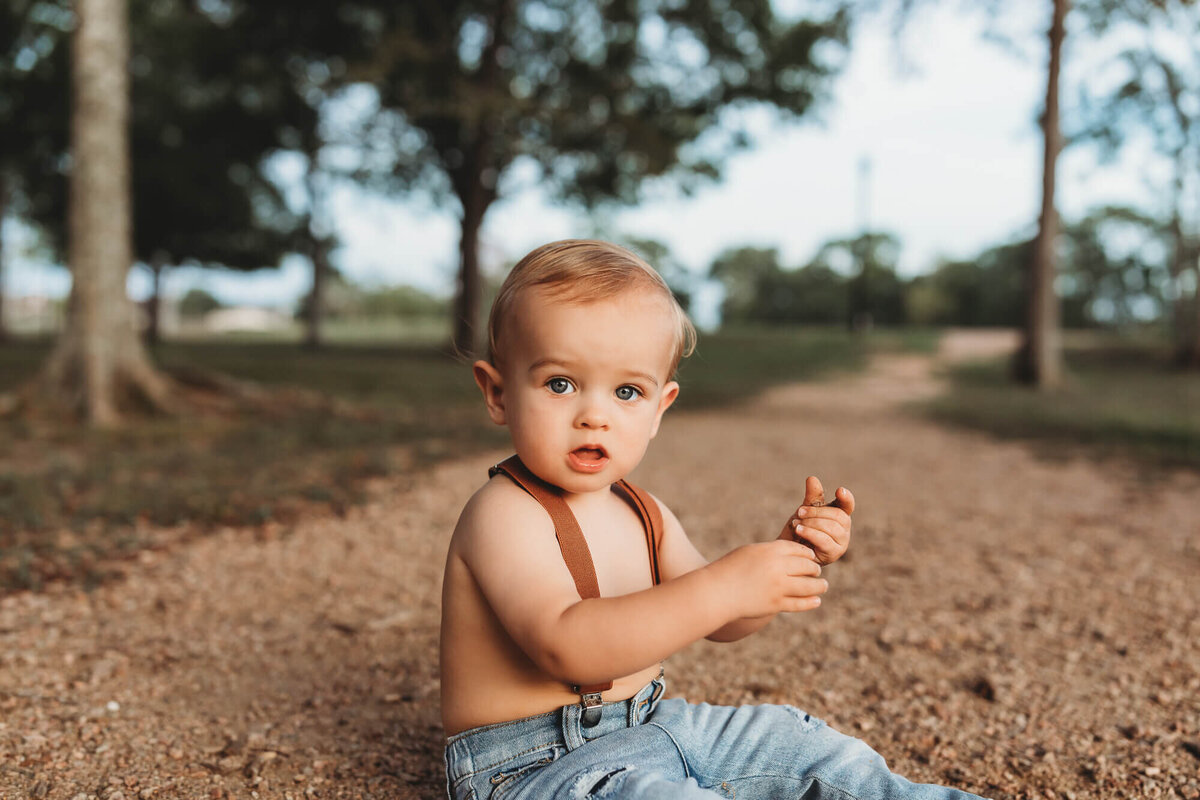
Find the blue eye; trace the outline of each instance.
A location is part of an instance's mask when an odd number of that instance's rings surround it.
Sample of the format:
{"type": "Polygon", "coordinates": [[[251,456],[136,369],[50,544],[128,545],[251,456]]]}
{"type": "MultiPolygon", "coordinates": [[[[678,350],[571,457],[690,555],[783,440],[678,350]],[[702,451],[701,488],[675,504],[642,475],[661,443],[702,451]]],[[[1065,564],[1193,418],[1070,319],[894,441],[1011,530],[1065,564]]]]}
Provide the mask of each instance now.
{"type": "Polygon", "coordinates": [[[615,393],[618,398],[623,401],[631,401],[642,395],[642,393],[637,387],[626,385],[618,388],[615,393]]]}
{"type": "Polygon", "coordinates": [[[565,395],[574,391],[574,386],[568,379],[561,377],[553,377],[547,381],[545,385],[553,394],[560,395],[565,395]]]}

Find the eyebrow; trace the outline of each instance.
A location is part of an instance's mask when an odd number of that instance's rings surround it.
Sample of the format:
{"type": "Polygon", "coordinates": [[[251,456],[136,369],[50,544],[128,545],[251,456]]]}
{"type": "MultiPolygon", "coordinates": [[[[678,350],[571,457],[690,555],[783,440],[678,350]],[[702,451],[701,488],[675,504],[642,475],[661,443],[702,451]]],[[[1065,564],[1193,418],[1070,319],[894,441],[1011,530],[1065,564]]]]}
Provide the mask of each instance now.
{"type": "MultiPolygon", "coordinates": [[[[541,368],[550,366],[557,367],[570,368],[574,365],[552,358],[543,358],[534,362],[529,368],[529,372],[532,373],[541,368]]],[[[653,374],[634,370],[629,373],[633,378],[640,378],[650,383],[657,388],[660,386],[659,382],[653,374]]]]}

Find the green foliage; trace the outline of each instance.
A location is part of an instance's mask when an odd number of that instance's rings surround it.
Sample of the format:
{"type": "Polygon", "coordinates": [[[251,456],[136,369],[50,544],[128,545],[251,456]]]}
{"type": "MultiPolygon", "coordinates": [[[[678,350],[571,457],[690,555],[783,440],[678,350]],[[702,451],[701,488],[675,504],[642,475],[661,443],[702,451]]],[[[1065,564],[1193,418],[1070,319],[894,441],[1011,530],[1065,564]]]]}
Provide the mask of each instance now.
{"type": "Polygon", "coordinates": [[[696,0],[684,3],[594,2],[587,0],[455,0],[447,2],[399,3],[374,1],[338,4],[340,9],[363,24],[362,38],[373,48],[372,56],[352,68],[352,75],[375,86],[382,110],[361,139],[392,146],[392,180],[405,187],[420,186],[439,201],[455,200],[462,211],[459,293],[454,309],[456,346],[468,353],[477,348],[482,288],[478,264],[478,231],[491,204],[509,187],[514,164],[532,168],[538,187],[554,197],[591,206],[606,201],[634,202],[645,179],[663,177],[686,191],[719,175],[723,158],[750,143],[740,108],[763,103],[788,117],[805,113],[825,91],[847,33],[847,16],[835,11],[822,18],[785,22],[776,16],[770,0],[696,0]]]}
{"type": "Polygon", "coordinates": [[[690,308],[695,278],[672,254],[668,245],[659,240],[639,237],[617,237],[617,242],[638,254],[660,274],[667,283],[676,299],[685,311],[690,308]]]}
{"type": "Polygon", "coordinates": [[[908,320],[917,325],[946,325],[1000,327],[1020,327],[1024,318],[1023,286],[1028,263],[1032,256],[1032,242],[1020,242],[990,248],[972,260],[943,262],[931,275],[916,277],[910,284],[906,301],[908,320]]]}
{"type": "Polygon", "coordinates": [[[205,290],[197,288],[191,288],[179,302],[179,312],[182,317],[192,319],[200,318],[206,314],[221,307],[221,303],[213,296],[205,290]]]}
{"type": "MultiPolygon", "coordinates": [[[[93,580],[102,577],[105,560],[164,542],[163,537],[196,535],[221,525],[273,526],[319,510],[338,513],[362,498],[365,479],[381,475],[400,476],[439,460],[486,447],[504,447],[506,431],[487,420],[468,366],[438,349],[427,347],[331,347],[321,351],[304,351],[289,344],[235,342],[224,344],[168,344],[155,347],[155,358],[164,368],[197,367],[277,387],[307,390],[307,396],[287,397],[259,414],[145,421],[102,434],[34,428],[14,420],[0,420],[0,590],[34,587],[49,579],[93,580]]],[[[704,337],[698,351],[682,368],[682,408],[742,402],[765,387],[861,366],[867,344],[840,332],[791,329],[784,331],[745,330],[704,337]]],[[[0,390],[11,387],[45,355],[45,345],[19,341],[0,348],[0,390]]]]}
{"type": "Polygon", "coordinates": [[[1064,231],[1064,250],[1060,268],[1062,291],[1066,305],[1064,319],[1069,326],[1098,325],[1124,329],[1164,317],[1169,311],[1169,297],[1174,290],[1162,223],[1130,208],[1120,207],[1103,207],[1093,211],[1083,219],[1067,225],[1064,231]]]}
{"type": "MultiPolygon", "coordinates": [[[[812,260],[800,269],[785,269],[776,250],[746,247],[727,250],[714,260],[709,274],[724,285],[723,320],[736,325],[844,324],[854,316],[867,314],[874,323],[883,325],[1020,327],[1024,321],[1024,288],[1033,242],[1017,242],[989,248],[970,260],[942,262],[933,272],[905,280],[896,274],[900,242],[890,234],[872,233],[857,238],[832,240],[822,245],[812,260]]],[[[1160,236],[1162,224],[1129,208],[1103,207],[1076,221],[1065,224],[1060,235],[1059,286],[1065,327],[1137,328],[1161,319],[1173,286],[1160,236]]]]}
{"type": "Polygon", "coordinates": [[[679,408],[703,408],[746,401],[772,385],[820,378],[836,371],[853,371],[863,367],[872,344],[843,330],[793,327],[756,328],[733,326],[718,333],[701,336],[695,354],[681,364],[678,379],[682,388],[678,403],[679,408]]]}
{"type": "Polygon", "coordinates": [[[1131,455],[1151,464],[1200,466],[1200,375],[1170,369],[1170,348],[1163,342],[1091,337],[1065,349],[1069,378],[1063,388],[1050,393],[1035,391],[1010,384],[1005,362],[986,362],[961,366],[951,371],[951,392],[930,404],[929,411],[937,418],[1007,437],[1030,439],[1044,443],[1046,454],[1068,455],[1082,448],[1095,452],[1131,455]]]}
{"type": "Polygon", "coordinates": [[[405,286],[396,286],[363,292],[361,310],[362,315],[369,318],[419,318],[444,317],[448,310],[448,301],[413,287],[405,286]]]}
{"type": "Polygon", "coordinates": [[[244,270],[276,266],[283,255],[294,249],[302,220],[290,211],[281,194],[264,172],[264,163],[295,131],[315,128],[317,113],[296,95],[290,75],[276,66],[285,56],[246,46],[260,39],[251,20],[187,0],[131,0],[132,115],[131,132],[135,256],[144,263],[182,264],[186,262],[244,270]]]}
{"type": "Polygon", "coordinates": [[[854,275],[848,282],[848,312],[851,318],[864,321],[868,324],[897,325],[905,322],[904,293],[903,284],[896,274],[901,248],[899,239],[891,233],[871,232],[854,238],[835,240],[823,245],[809,267],[824,267],[832,274],[836,264],[848,264],[854,275]]]}
{"type": "Polygon", "coordinates": [[[846,324],[852,315],[866,315],[878,324],[893,325],[905,322],[904,285],[894,272],[899,252],[899,241],[891,234],[871,233],[852,239],[839,239],[825,243],[810,263],[798,269],[786,269],[781,265],[777,250],[745,247],[726,250],[712,264],[709,275],[722,283],[726,292],[722,307],[723,320],[736,324],[799,325],[846,324]]]}
{"type": "Polygon", "coordinates": [[[722,151],[746,143],[733,128],[720,141],[689,149],[683,147],[714,127],[737,124],[721,117],[722,109],[748,102],[767,102],[788,113],[803,113],[821,94],[836,64],[824,47],[844,41],[847,21],[841,16],[787,23],[777,18],[767,0],[746,0],[733,4],[711,0],[679,4],[586,2],[582,0],[501,3],[460,0],[456,2],[409,4],[359,2],[343,5],[363,22],[363,35],[379,45],[358,73],[378,88],[383,106],[394,111],[408,132],[396,138],[398,174],[426,185],[446,176],[446,187],[463,199],[477,180],[494,196],[508,166],[521,156],[541,166],[541,186],[564,197],[594,201],[610,197],[631,201],[642,178],[673,172],[681,179],[715,174],[722,151]]]}
{"type": "MultiPolygon", "coordinates": [[[[426,320],[436,317],[444,317],[448,309],[448,302],[414,287],[404,286],[365,289],[350,283],[341,274],[335,273],[328,277],[324,305],[325,314],[331,320],[365,319],[370,320],[397,319],[410,320],[426,320]]],[[[297,318],[306,318],[312,296],[304,296],[296,313],[297,318]]]]}
{"type": "MultiPolygon", "coordinates": [[[[1157,179],[1158,215],[1167,221],[1157,229],[1171,286],[1167,292],[1176,302],[1164,302],[1161,277],[1143,276],[1142,282],[1149,285],[1145,293],[1171,315],[1179,360],[1200,367],[1200,290],[1185,292],[1186,284],[1200,285],[1200,208],[1193,199],[1200,194],[1200,52],[1195,45],[1200,36],[1200,7],[1183,1],[1124,3],[1100,0],[1101,12],[1089,16],[1094,26],[1109,26],[1114,18],[1135,28],[1139,34],[1089,82],[1081,97],[1081,115],[1075,138],[1100,142],[1102,152],[1111,159],[1129,142],[1149,142],[1171,167],[1157,179]]],[[[1114,311],[1118,316],[1128,312],[1117,303],[1114,311]]]]}
{"type": "MultiPolygon", "coordinates": [[[[56,577],[86,578],[93,565],[123,552],[159,543],[146,526],[180,526],[175,535],[192,535],[220,525],[258,525],[268,521],[287,522],[314,508],[339,512],[362,498],[364,479],[423,467],[437,459],[501,443],[503,431],[486,420],[468,368],[434,348],[332,348],[315,354],[287,344],[163,344],[154,353],[161,366],[201,368],[278,387],[309,390],[313,396],[283,397],[261,412],[146,421],[103,433],[38,429],[13,420],[0,420],[0,589],[28,587],[56,577]]],[[[36,364],[45,349],[18,342],[0,349],[0,390],[7,381],[9,365],[36,364]]]]}
{"type": "Polygon", "coordinates": [[[69,136],[68,52],[62,44],[74,21],[68,2],[21,2],[10,0],[0,3],[0,217],[15,212],[38,229],[46,245],[54,251],[61,247],[65,236],[66,194],[66,153],[69,136]]]}

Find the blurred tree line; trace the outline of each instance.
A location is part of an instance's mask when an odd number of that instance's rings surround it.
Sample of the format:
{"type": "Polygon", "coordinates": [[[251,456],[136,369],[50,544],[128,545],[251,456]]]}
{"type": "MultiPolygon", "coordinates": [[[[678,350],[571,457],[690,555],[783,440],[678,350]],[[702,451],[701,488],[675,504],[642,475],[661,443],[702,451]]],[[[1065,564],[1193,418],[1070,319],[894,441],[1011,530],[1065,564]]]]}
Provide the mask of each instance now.
{"type": "MultiPolygon", "coordinates": [[[[447,300],[410,286],[395,286],[370,289],[355,285],[338,273],[330,277],[323,314],[329,319],[405,320],[424,319],[445,319],[451,305],[447,300]]],[[[179,300],[179,315],[188,320],[199,320],[209,313],[225,307],[216,297],[202,288],[193,287],[179,300]]],[[[298,319],[307,319],[310,312],[311,294],[301,302],[296,312],[298,319]]]]}
{"type": "MultiPolygon", "coordinates": [[[[832,240],[822,245],[808,263],[787,266],[773,248],[741,247],[725,250],[712,264],[708,275],[723,286],[722,321],[737,324],[770,325],[885,325],[1021,327],[1027,312],[1025,286],[1033,239],[991,247],[969,259],[942,261],[929,273],[904,278],[897,273],[902,242],[885,232],[870,232],[857,237],[832,240]]],[[[1164,332],[1175,294],[1168,250],[1163,245],[1163,223],[1129,208],[1103,207],[1084,218],[1064,225],[1059,239],[1058,276],[1063,325],[1074,328],[1099,327],[1127,331],[1151,328],[1164,332]]]]}
{"type": "Polygon", "coordinates": [[[482,285],[478,256],[481,223],[519,163],[534,167],[550,193],[588,207],[604,200],[633,201],[642,180],[663,176],[686,188],[718,175],[723,158],[750,143],[736,109],[763,102],[784,116],[803,114],[824,94],[846,38],[848,14],[834,3],[785,22],[767,0],[593,3],[586,0],[459,0],[429,3],[358,0],[305,6],[264,0],[0,0],[0,128],[17,134],[0,140],[0,208],[37,226],[53,245],[68,239],[73,280],[68,322],[41,381],[43,392],[99,423],[115,421],[130,401],[166,410],[170,388],[154,373],[133,334],[118,285],[135,259],[157,275],[172,264],[193,263],[239,269],[274,266],[284,252],[302,253],[312,265],[309,342],[315,346],[337,240],[330,210],[332,195],[344,181],[383,192],[419,190],[461,212],[460,262],[454,312],[454,346],[469,353],[478,347],[482,285]],[[106,241],[99,209],[113,195],[115,212],[106,241]],[[65,181],[71,181],[71,202],[63,212],[65,181]]]}
{"type": "MultiPolygon", "coordinates": [[[[358,0],[298,7],[276,0],[0,0],[0,218],[17,218],[38,230],[47,248],[66,257],[74,274],[68,325],[47,368],[48,390],[86,417],[94,399],[109,394],[109,409],[137,402],[161,408],[171,387],[153,372],[122,313],[124,274],[137,262],[155,276],[180,263],[241,270],[275,267],[285,255],[300,254],[312,267],[312,290],[303,307],[310,346],[320,344],[320,322],[336,299],[337,236],[331,199],[342,186],[387,194],[418,193],[458,212],[461,226],[458,278],[452,311],[455,346],[466,353],[477,349],[484,283],[479,269],[479,232],[489,207],[530,179],[557,198],[589,209],[605,202],[635,202],[646,179],[663,179],[688,191],[718,176],[727,156],[751,144],[740,109],[765,106],[784,119],[805,115],[826,98],[846,51],[853,17],[879,2],[812,3],[800,16],[781,17],[769,0],[621,0],[453,0],[399,3],[358,0]],[[100,147],[84,147],[102,129],[112,134],[100,147]]],[[[1182,0],[1078,0],[1051,0],[1046,104],[1039,120],[1045,134],[1044,198],[1037,237],[907,281],[895,276],[898,241],[880,232],[829,243],[807,265],[785,270],[768,252],[723,254],[711,273],[727,286],[729,320],[748,313],[760,321],[1017,322],[1052,351],[1060,312],[1068,323],[1126,325],[1157,314],[1172,319],[1181,359],[1200,365],[1199,245],[1200,105],[1199,14],[1182,0]],[[1104,209],[1062,228],[1054,208],[1054,163],[1065,142],[1101,141],[1109,154],[1147,137],[1175,170],[1163,189],[1167,209],[1104,209]],[[1134,32],[1106,80],[1096,82],[1059,133],[1058,76],[1062,43],[1073,19],[1097,37],[1118,25],[1134,32]]],[[[903,14],[921,3],[901,0],[903,14]]]]}

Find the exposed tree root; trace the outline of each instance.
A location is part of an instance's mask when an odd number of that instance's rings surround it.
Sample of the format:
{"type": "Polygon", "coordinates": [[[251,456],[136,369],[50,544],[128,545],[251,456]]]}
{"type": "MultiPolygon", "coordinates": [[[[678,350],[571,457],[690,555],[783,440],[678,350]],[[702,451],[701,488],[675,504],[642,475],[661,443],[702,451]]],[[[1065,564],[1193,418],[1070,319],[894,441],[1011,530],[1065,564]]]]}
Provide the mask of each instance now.
{"type": "Polygon", "coordinates": [[[61,349],[52,354],[40,374],[16,390],[0,394],[0,418],[23,418],[34,423],[59,424],[89,423],[101,427],[111,427],[140,418],[204,416],[232,417],[242,415],[284,416],[298,412],[322,412],[361,419],[375,417],[379,412],[313,390],[272,386],[190,366],[158,370],[146,360],[134,359],[124,362],[113,371],[111,405],[97,413],[88,406],[96,397],[90,394],[83,365],[77,361],[72,364],[61,349]]]}

